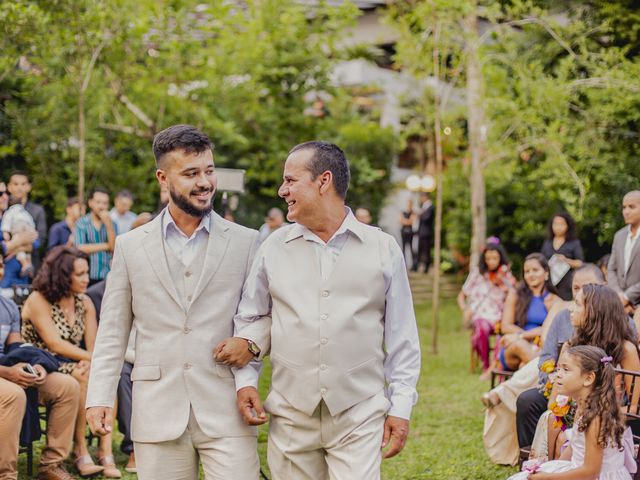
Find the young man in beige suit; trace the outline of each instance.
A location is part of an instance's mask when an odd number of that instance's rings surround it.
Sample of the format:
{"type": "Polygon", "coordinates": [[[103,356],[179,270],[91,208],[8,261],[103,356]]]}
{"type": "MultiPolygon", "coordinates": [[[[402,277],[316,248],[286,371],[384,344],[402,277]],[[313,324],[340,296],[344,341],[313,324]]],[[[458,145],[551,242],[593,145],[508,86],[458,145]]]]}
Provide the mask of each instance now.
{"type": "Polygon", "coordinates": [[[640,302],[640,242],[638,238],[640,234],[640,191],[630,191],[623,197],[622,208],[623,217],[626,225],[615,234],[610,259],[608,265],[608,285],[618,293],[627,312],[632,314],[640,302]]]}
{"type": "MultiPolygon", "coordinates": [[[[268,460],[273,480],[371,480],[380,478],[381,448],[387,458],[402,451],[408,434],[410,413],[417,397],[415,388],[420,368],[420,352],[415,318],[405,264],[400,247],[391,236],[374,227],[358,222],[345,202],[349,179],[348,163],[342,151],[335,145],[324,142],[309,142],[295,147],[287,158],[279,194],[288,204],[288,220],[295,223],[282,227],[270,235],[260,247],[250,272],[236,318],[237,337],[224,345],[238,344],[243,351],[250,347],[241,337],[249,339],[261,346],[264,355],[270,346],[262,343],[264,319],[271,319],[270,342],[272,370],[272,386],[263,408],[271,414],[268,447],[268,460]]],[[[247,423],[256,424],[265,422],[257,390],[258,371],[249,366],[236,374],[239,407],[247,423]]],[[[217,359],[227,361],[227,352],[222,352],[217,359]]]]}
{"type": "Polygon", "coordinates": [[[244,424],[237,410],[234,378],[231,368],[212,359],[213,346],[232,334],[234,316],[257,243],[257,232],[226,221],[212,212],[212,200],[217,184],[211,143],[207,136],[191,126],[176,125],[157,134],[153,145],[158,181],[170,194],[169,206],[152,221],[117,238],[112,268],[107,281],[95,351],[92,362],[87,403],[87,418],[93,431],[101,435],[111,430],[109,405],[113,405],[131,327],[135,325],[137,333],[135,344],[136,357],[131,376],[133,387],[132,435],[140,480],[197,480],[200,459],[207,479],[257,479],[259,470],[255,428],[244,424]]]}

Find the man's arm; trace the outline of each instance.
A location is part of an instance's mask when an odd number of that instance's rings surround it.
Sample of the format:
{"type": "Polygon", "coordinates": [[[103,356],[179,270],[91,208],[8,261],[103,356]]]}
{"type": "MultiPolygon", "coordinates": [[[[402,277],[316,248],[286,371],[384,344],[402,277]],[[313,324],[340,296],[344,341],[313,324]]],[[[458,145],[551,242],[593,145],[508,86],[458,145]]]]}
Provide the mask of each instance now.
{"type": "Polygon", "coordinates": [[[403,449],[408,433],[411,410],[417,399],[416,387],[420,371],[421,359],[419,340],[410,287],[403,255],[397,243],[389,239],[389,267],[385,269],[385,280],[387,284],[386,297],[384,341],[386,350],[384,365],[384,372],[388,387],[388,396],[391,404],[385,424],[382,447],[390,446],[384,454],[384,458],[392,457],[403,449]]]}
{"type": "Polygon", "coordinates": [[[92,431],[102,434],[107,433],[111,428],[109,412],[114,404],[117,387],[133,319],[131,286],[125,258],[123,252],[123,246],[117,241],[112,267],[107,279],[106,288],[101,310],[101,320],[98,330],[91,368],[86,404],[88,409],[87,416],[92,431]]]}

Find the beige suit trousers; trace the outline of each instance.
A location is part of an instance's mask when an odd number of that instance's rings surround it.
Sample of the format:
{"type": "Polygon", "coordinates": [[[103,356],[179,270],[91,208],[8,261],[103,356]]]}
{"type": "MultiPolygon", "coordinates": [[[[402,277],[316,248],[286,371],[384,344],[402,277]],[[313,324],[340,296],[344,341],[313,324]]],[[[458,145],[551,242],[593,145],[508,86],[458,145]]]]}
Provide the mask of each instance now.
{"type": "Polygon", "coordinates": [[[192,410],[191,410],[186,431],[176,440],[154,443],[134,442],[138,480],[199,480],[199,465],[201,461],[205,475],[205,480],[257,480],[259,475],[259,461],[257,451],[257,436],[247,436],[212,438],[207,436],[200,428],[192,410]]]}
{"type": "Polygon", "coordinates": [[[265,403],[265,409],[271,414],[268,444],[268,461],[273,480],[376,480],[380,478],[381,451],[385,417],[390,404],[381,392],[336,415],[332,416],[322,400],[311,416],[305,414],[291,406],[277,391],[271,391],[265,403]]]}
{"type": "MultiPolygon", "coordinates": [[[[39,400],[42,405],[46,405],[49,411],[47,426],[47,440],[40,456],[40,465],[44,466],[61,463],[69,455],[79,403],[80,390],[78,382],[70,376],[58,372],[48,374],[43,384],[38,387],[39,400]]],[[[0,480],[12,480],[17,478],[17,464],[19,435],[26,406],[26,396],[23,388],[7,380],[0,378],[0,480]]]]}

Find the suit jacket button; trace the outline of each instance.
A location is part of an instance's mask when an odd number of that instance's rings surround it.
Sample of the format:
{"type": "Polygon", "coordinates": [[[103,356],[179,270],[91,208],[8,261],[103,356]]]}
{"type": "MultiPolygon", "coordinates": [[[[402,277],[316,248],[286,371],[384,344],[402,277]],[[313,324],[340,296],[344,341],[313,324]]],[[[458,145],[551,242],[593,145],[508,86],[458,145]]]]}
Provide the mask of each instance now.
{"type": "Polygon", "coordinates": [[[187,370],[191,368],[192,365],[188,362],[183,364],[183,369],[187,370]]]}

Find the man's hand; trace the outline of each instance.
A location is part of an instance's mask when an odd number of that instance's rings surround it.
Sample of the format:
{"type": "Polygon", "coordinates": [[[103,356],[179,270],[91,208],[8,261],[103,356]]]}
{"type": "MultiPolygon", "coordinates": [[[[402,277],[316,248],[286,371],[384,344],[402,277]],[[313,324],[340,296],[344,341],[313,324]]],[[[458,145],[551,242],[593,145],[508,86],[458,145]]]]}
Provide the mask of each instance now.
{"type": "Polygon", "coordinates": [[[504,335],[503,335],[501,339],[500,340],[500,345],[504,347],[505,348],[509,347],[512,343],[516,342],[519,338],[519,334],[513,333],[509,333],[504,335]]]}
{"type": "Polygon", "coordinates": [[[41,365],[37,364],[33,366],[35,367],[34,368],[38,374],[36,381],[35,380],[35,385],[42,385],[47,377],[47,373],[45,369],[41,365]]]}
{"type": "Polygon", "coordinates": [[[401,452],[405,445],[409,430],[409,420],[393,416],[387,416],[384,426],[384,434],[381,448],[390,447],[383,454],[384,459],[390,458],[401,452]]]}
{"type": "Polygon", "coordinates": [[[267,422],[266,414],[262,406],[258,392],[255,387],[244,387],[237,391],[237,405],[244,422],[250,425],[260,425],[267,422]]]}
{"type": "Polygon", "coordinates": [[[18,363],[8,369],[6,379],[18,385],[23,388],[27,388],[32,386],[38,382],[39,376],[31,374],[24,370],[24,367],[28,364],[24,363],[18,363]]]}
{"type": "Polygon", "coordinates": [[[215,360],[226,365],[240,368],[245,366],[255,357],[249,350],[249,344],[246,339],[237,337],[231,337],[220,342],[214,349],[213,354],[215,360]]]}
{"type": "Polygon", "coordinates": [[[86,419],[91,431],[94,435],[104,436],[112,432],[112,407],[89,407],[86,411],[86,419]]]}
{"type": "Polygon", "coordinates": [[[103,210],[98,213],[98,216],[102,223],[103,223],[107,226],[111,226],[112,224],[112,220],[109,214],[109,210],[103,210]]]}
{"type": "Polygon", "coordinates": [[[38,233],[34,230],[28,230],[30,231],[19,232],[12,236],[12,240],[14,240],[17,245],[31,246],[38,238],[38,233]]]}

